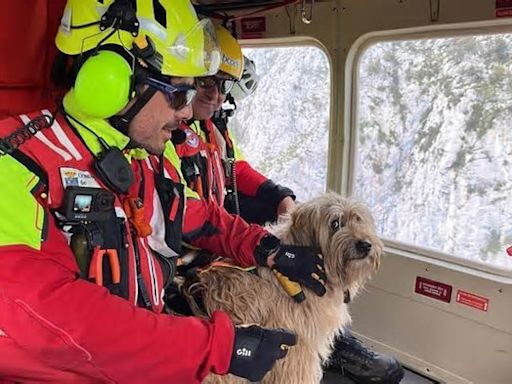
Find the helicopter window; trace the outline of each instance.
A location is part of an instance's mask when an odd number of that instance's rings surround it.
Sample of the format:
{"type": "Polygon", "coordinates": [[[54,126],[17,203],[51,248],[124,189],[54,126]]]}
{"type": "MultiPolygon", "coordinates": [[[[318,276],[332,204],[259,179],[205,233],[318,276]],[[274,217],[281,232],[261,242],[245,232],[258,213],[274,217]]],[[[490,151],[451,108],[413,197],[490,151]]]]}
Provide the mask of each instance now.
{"type": "Polygon", "coordinates": [[[255,93],[237,102],[237,110],[230,122],[239,146],[244,155],[254,168],[273,180],[294,190],[299,200],[305,200],[325,191],[327,172],[327,155],[329,130],[330,86],[330,65],[327,55],[317,46],[279,46],[251,48],[244,48],[244,54],[255,62],[257,72],[260,79],[255,93]]]}
{"type": "Polygon", "coordinates": [[[376,218],[378,228],[385,238],[403,244],[503,270],[512,271],[512,257],[505,252],[512,243],[512,35],[511,33],[375,42],[360,55],[357,68],[354,164],[351,189],[354,194],[369,204],[376,218]]]}

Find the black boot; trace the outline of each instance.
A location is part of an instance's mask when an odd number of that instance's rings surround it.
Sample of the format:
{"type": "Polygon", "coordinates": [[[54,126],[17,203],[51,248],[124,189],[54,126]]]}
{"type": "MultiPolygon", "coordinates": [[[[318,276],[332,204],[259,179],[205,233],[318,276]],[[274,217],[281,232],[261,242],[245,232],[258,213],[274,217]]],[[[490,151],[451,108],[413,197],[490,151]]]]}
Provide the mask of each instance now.
{"type": "Polygon", "coordinates": [[[335,370],[342,373],[359,384],[399,384],[404,375],[404,371],[399,362],[391,356],[373,352],[362,345],[361,343],[345,329],[344,336],[336,338],[335,347],[326,368],[331,370],[335,370]]]}

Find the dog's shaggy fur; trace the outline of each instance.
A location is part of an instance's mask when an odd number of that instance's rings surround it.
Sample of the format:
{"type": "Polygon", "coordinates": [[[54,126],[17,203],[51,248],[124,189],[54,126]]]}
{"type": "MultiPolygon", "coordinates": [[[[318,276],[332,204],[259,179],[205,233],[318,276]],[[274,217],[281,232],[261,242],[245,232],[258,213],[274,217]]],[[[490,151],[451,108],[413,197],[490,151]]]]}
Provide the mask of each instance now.
{"type": "MultiPolygon", "coordinates": [[[[200,273],[199,277],[205,306],[209,314],[218,309],[228,312],[236,324],[246,324],[255,323],[268,328],[284,328],[292,330],[298,334],[298,344],[289,350],[287,357],[279,361],[265,377],[261,383],[272,383],[311,384],[320,382],[322,375],[322,362],[330,356],[332,342],[337,333],[351,321],[344,299],[344,293],[347,289],[353,297],[378,266],[383,247],[382,243],[375,233],[373,220],[367,208],[360,203],[332,193],[328,193],[300,205],[277,224],[267,228],[285,244],[312,246],[320,250],[324,258],[327,278],[327,292],[322,298],[305,288],[306,302],[296,304],[285,292],[270,269],[259,267],[257,275],[231,268],[212,268],[200,273]]],[[[247,382],[231,375],[222,377],[210,374],[204,383],[242,383],[247,382]]]]}

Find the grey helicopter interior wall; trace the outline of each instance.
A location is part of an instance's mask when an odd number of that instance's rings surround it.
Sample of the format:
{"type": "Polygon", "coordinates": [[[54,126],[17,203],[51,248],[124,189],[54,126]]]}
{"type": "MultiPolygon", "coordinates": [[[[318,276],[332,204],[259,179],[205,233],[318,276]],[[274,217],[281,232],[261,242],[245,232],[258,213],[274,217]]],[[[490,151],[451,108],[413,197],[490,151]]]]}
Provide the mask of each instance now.
{"type": "MultiPolygon", "coordinates": [[[[415,247],[405,247],[389,240],[381,269],[363,294],[351,304],[355,333],[378,351],[394,354],[407,366],[424,375],[443,383],[510,384],[512,380],[512,321],[512,274],[473,266],[433,252],[429,253],[415,247]],[[454,295],[448,303],[420,295],[414,289],[418,277],[445,283],[454,288],[454,295]],[[454,299],[457,290],[473,291],[489,300],[489,310],[481,311],[461,305],[454,299]]],[[[258,39],[242,40],[244,46],[277,45],[292,45],[312,39],[326,50],[330,59],[332,71],[331,113],[329,145],[328,188],[345,193],[351,192],[355,120],[356,72],[358,55],[373,41],[485,33],[512,33],[512,19],[506,17],[500,6],[507,5],[506,1],[484,0],[338,0],[314,2],[311,23],[302,23],[302,1],[286,10],[277,9],[265,14],[266,30],[258,39]]],[[[330,375],[325,378],[325,383],[334,382],[337,377],[330,375]]],[[[418,383],[429,382],[427,378],[415,377],[418,383]]]]}

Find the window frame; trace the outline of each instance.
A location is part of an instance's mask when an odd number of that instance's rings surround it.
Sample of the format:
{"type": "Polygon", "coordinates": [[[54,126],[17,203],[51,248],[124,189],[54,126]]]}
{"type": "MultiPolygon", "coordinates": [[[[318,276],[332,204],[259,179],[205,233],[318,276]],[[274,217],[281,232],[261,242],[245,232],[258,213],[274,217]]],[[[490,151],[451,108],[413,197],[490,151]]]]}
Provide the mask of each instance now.
{"type": "MultiPolygon", "coordinates": [[[[437,25],[372,32],[361,35],[352,45],[347,55],[345,70],[345,77],[346,81],[344,94],[345,98],[343,129],[344,138],[342,159],[342,175],[341,192],[349,195],[353,192],[356,167],[357,132],[359,68],[361,59],[366,50],[373,45],[384,42],[394,42],[402,40],[413,40],[458,37],[462,36],[489,35],[504,33],[512,33],[512,19],[503,19],[488,21],[437,25]]],[[[428,262],[440,266],[508,284],[512,284],[512,269],[504,269],[490,264],[466,259],[442,252],[392,239],[383,239],[387,251],[402,256],[428,262]]]]}
{"type": "Polygon", "coordinates": [[[310,36],[294,36],[290,37],[267,38],[259,39],[237,39],[242,48],[288,48],[309,46],[320,49],[324,54],[328,61],[329,69],[329,93],[328,140],[326,152],[327,156],[327,164],[326,177],[324,183],[324,191],[328,191],[330,185],[331,175],[334,165],[332,162],[333,157],[331,153],[333,149],[333,142],[335,137],[336,111],[335,105],[337,103],[334,84],[335,79],[334,75],[335,69],[334,64],[334,60],[326,46],[320,41],[310,36]]]}

